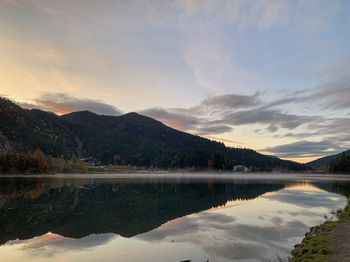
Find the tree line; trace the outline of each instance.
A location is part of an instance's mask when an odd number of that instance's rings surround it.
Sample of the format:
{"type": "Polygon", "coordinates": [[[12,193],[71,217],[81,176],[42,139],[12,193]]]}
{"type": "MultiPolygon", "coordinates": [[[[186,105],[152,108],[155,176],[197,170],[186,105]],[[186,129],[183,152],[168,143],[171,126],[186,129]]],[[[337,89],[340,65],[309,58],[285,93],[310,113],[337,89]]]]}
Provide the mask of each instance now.
{"type": "Polygon", "coordinates": [[[338,157],[329,164],[329,172],[332,173],[343,173],[350,174],[350,158],[349,154],[348,156],[343,153],[343,154],[338,157]]]}
{"type": "Polygon", "coordinates": [[[0,153],[0,172],[3,173],[44,173],[48,172],[48,163],[46,155],[40,150],[36,150],[33,152],[4,152],[0,153]]]}
{"type": "Polygon", "coordinates": [[[21,152],[9,151],[11,152],[0,152],[0,173],[10,173],[14,174],[18,173],[31,174],[57,173],[58,172],[83,172],[87,171],[87,165],[79,160],[75,157],[70,158],[72,159],[67,160],[46,155],[43,151],[37,149],[33,151],[21,152]]]}

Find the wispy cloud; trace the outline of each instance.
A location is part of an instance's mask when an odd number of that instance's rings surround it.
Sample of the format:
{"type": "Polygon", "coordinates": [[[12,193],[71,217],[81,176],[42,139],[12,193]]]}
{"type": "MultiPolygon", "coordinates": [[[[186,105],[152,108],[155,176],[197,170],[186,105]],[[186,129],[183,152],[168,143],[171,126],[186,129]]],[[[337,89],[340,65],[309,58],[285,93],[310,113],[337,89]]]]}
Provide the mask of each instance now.
{"type": "Polygon", "coordinates": [[[260,105],[259,97],[260,93],[256,93],[252,95],[227,94],[225,95],[213,96],[209,97],[203,100],[200,105],[200,108],[208,110],[206,109],[210,108],[212,110],[223,110],[228,109],[230,110],[242,108],[247,108],[256,106],[260,105]]]}
{"type": "Polygon", "coordinates": [[[89,99],[85,98],[80,98],[74,97],[64,93],[45,93],[34,99],[33,98],[33,103],[21,103],[19,104],[27,108],[38,108],[44,110],[53,112],[59,114],[64,114],[72,112],[79,111],[88,110],[95,113],[103,115],[120,115],[121,111],[115,107],[111,105],[107,104],[100,100],[89,99]]]}
{"type": "Polygon", "coordinates": [[[296,115],[284,113],[280,110],[264,110],[260,108],[254,108],[256,109],[242,111],[234,112],[225,116],[224,121],[231,123],[234,125],[246,125],[258,123],[262,124],[266,124],[270,126],[272,125],[276,127],[278,126],[282,128],[290,129],[294,129],[299,126],[305,123],[311,119],[310,117],[296,115]]]}
{"type": "Polygon", "coordinates": [[[169,109],[155,108],[142,111],[142,113],[160,120],[173,127],[188,131],[194,130],[200,134],[218,134],[232,131],[234,126],[258,124],[266,125],[267,130],[271,132],[276,132],[279,128],[283,128],[291,130],[296,128],[304,124],[309,124],[317,120],[317,117],[299,115],[286,113],[279,109],[272,109],[261,102],[259,92],[252,95],[241,95],[233,94],[214,96],[205,99],[197,106],[188,109],[183,108],[169,109]]]}
{"type": "Polygon", "coordinates": [[[260,104],[259,98],[259,94],[257,93],[251,95],[241,95],[233,94],[214,96],[209,97],[203,100],[199,105],[189,108],[152,108],[139,112],[141,113],[159,120],[175,128],[187,131],[193,132],[199,135],[207,135],[227,133],[233,130],[232,121],[228,121],[225,119],[225,115],[235,110],[253,107],[260,104]]]}
{"type": "Polygon", "coordinates": [[[263,149],[263,151],[269,152],[283,158],[284,157],[294,158],[303,157],[314,157],[337,153],[338,153],[345,149],[333,142],[325,140],[326,141],[320,141],[316,142],[310,141],[300,141],[273,147],[263,149]]]}
{"type": "Polygon", "coordinates": [[[350,109],[350,77],[347,79],[339,80],[325,84],[311,95],[310,100],[312,99],[317,102],[317,100],[320,108],[326,109],[330,109],[334,110],[341,109],[350,109]]]}
{"type": "Polygon", "coordinates": [[[33,56],[37,57],[38,59],[42,61],[46,64],[61,66],[65,65],[67,62],[69,58],[68,59],[67,55],[51,47],[47,47],[38,50],[33,53],[33,56]]]}
{"type": "Polygon", "coordinates": [[[341,108],[349,108],[349,101],[347,88],[322,89],[319,85],[304,94],[297,93],[290,95],[282,96],[274,101],[266,102],[264,98],[261,94],[257,93],[250,95],[243,95],[231,94],[216,96],[212,96],[205,99],[196,106],[189,108],[165,109],[160,108],[147,110],[142,113],[160,120],[173,127],[207,136],[220,134],[234,132],[235,127],[242,126],[248,126],[247,127],[259,125],[261,128],[254,134],[257,136],[272,136],[282,141],[284,138],[293,139],[298,139],[294,142],[289,144],[266,148],[261,150],[283,157],[307,157],[320,156],[338,152],[350,146],[348,128],[350,125],[350,119],[346,117],[341,118],[337,117],[300,114],[296,113],[292,114],[288,112],[286,105],[291,104],[298,104],[298,108],[302,108],[310,105],[321,108],[326,108],[331,110],[341,108]],[[310,141],[299,140],[306,138],[311,139],[310,141]]]}
{"type": "Polygon", "coordinates": [[[196,127],[199,123],[199,119],[195,116],[191,115],[187,110],[173,109],[153,108],[141,111],[140,112],[140,113],[157,119],[158,120],[167,124],[175,128],[186,131],[192,130],[196,129],[196,127]]]}
{"type": "Polygon", "coordinates": [[[251,1],[239,0],[237,1],[228,1],[228,13],[232,20],[231,21],[243,28],[257,27],[264,28],[268,28],[272,26],[286,26],[290,19],[292,14],[292,10],[291,3],[288,1],[264,0],[262,1],[251,1]]]}

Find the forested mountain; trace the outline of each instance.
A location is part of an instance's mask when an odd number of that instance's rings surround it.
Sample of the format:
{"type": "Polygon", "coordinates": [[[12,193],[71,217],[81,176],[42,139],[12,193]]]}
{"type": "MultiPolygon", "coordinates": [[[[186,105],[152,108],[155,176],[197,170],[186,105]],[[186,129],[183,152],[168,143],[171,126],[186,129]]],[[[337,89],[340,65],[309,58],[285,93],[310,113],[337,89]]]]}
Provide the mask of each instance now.
{"type": "Polygon", "coordinates": [[[0,143],[4,151],[11,149],[18,152],[32,151],[39,149],[49,156],[67,159],[73,158],[94,157],[104,164],[129,165],[145,167],[172,168],[181,168],[192,167],[196,169],[208,169],[208,163],[211,168],[231,170],[234,165],[242,164],[257,171],[286,170],[305,170],[305,166],[297,163],[263,155],[249,149],[230,148],[221,143],[173,129],[151,118],[135,113],[130,113],[120,116],[107,116],[99,115],[86,111],[76,112],[61,116],[46,111],[24,109],[9,100],[0,98],[0,143]]]}
{"type": "Polygon", "coordinates": [[[348,156],[350,156],[350,150],[348,150],[341,153],[334,155],[332,155],[320,158],[310,162],[305,165],[307,165],[315,169],[318,169],[322,167],[328,167],[331,162],[335,161],[335,160],[343,155],[348,156]]]}

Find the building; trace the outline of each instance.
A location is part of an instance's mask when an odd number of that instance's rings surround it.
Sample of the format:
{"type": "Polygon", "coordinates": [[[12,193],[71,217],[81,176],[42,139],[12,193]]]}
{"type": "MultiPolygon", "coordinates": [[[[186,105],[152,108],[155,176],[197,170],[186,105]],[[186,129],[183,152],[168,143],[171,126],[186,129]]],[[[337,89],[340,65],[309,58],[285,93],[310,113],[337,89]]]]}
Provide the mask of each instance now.
{"type": "Polygon", "coordinates": [[[250,169],[243,165],[235,165],[237,166],[233,166],[233,172],[245,172],[243,173],[247,172],[250,172],[250,169]]]}
{"type": "Polygon", "coordinates": [[[84,158],[80,159],[80,161],[85,163],[86,164],[94,166],[98,165],[98,160],[92,157],[87,157],[89,158],[84,158]]]}

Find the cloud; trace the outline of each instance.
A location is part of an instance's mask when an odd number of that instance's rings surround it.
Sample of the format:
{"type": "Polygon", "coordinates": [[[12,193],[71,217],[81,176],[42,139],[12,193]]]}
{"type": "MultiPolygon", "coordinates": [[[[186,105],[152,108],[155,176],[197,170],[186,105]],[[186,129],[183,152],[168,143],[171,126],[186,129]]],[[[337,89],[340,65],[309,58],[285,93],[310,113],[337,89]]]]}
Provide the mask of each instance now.
{"type": "Polygon", "coordinates": [[[206,109],[206,110],[209,108],[222,110],[223,109],[230,109],[247,108],[259,105],[260,104],[259,97],[259,93],[256,93],[252,95],[225,94],[227,95],[212,96],[207,98],[201,102],[200,107],[206,109]]]}
{"type": "Polygon", "coordinates": [[[350,109],[350,69],[349,56],[346,56],[346,60],[338,58],[334,63],[327,63],[305,71],[304,73],[308,77],[315,77],[320,82],[313,87],[314,88],[304,90],[300,93],[296,93],[273,102],[266,106],[272,107],[292,103],[296,103],[300,104],[305,103],[312,104],[322,110],[337,110],[350,109]]]}
{"type": "Polygon", "coordinates": [[[272,124],[265,129],[267,130],[271,133],[277,132],[279,129],[279,128],[276,124],[272,124]]]}
{"type": "Polygon", "coordinates": [[[45,93],[34,99],[33,98],[33,103],[18,103],[22,106],[26,108],[36,108],[44,110],[53,112],[59,114],[64,114],[72,112],[79,111],[87,110],[98,114],[105,115],[120,115],[122,112],[114,106],[107,104],[100,100],[73,97],[64,93],[45,93]]]}
{"type": "Polygon", "coordinates": [[[229,132],[233,130],[233,128],[227,125],[214,125],[210,126],[210,125],[208,126],[200,126],[196,128],[197,134],[200,135],[217,134],[219,134],[229,132]]]}
{"type": "Polygon", "coordinates": [[[341,10],[341,4],[337,1],[327,1],[325,2],[321,0],[305,1],[301,0],[297,2],[295,12],[295,16],[297,20],[295,21],[299,26],[303,26],[303,29],[309,32],[315,31],[315,30],[319,31],[323,31],[329,28],[328,27],[334,23],[335,19],[341,10]]]}
{"type": "Polygon", "coordinates": [[[325,107],[328,109],[341,108],[345,108],[350,105],[350,92],[345,88],[321,88],[318,86],[303,93],[292,93],[268,102],[264,102],[260,93],[255,93],[250,95],[230,94],[207,97],[196,106],[189,108],[166,109],[160,108],[146,110],[142,112],[163,122],[175,128],[210,137],[210,135],[220,134],[233,131],[235,127],[240,126],[261,125],[256,135],[270,135],[274,133],[273,137],[276,139],[291,138],[298,140],[303,139],[312,139],[309,141],[297,141],[290,144],[262,149],[264,151],[282,157],[308,157],[328,155],[341,151],[350,145],[350,138],[348,128],[350,125],[350,119],[346,117],[332,117],[308,115],[304,113],[294,114],[289,113],[286,109],[288,104],[298,104],[297,110],[306,106],[325,107]]]}
{"type": "Polygon", "coordinates": [[[279,157],[308,157],[321,156],[327,154],[332,154],[340,152],[345,149],[330,141],[321,141],[317,142],[309,141],[298,141],[289,144],[279,145],[280,146],[271,147],[263,149],[263,151],[269,152],[279,157]]]}
{"type": "Polygon", "coordinates": [[[220,230],[226,230],[227,228],[232,226],[235,221],[235,217],[224,214],[216,213],[212,213],[205,211],[195,215],[191,215],[167,222],[165,225],[153,230],[143,234],[139,235],[138,238],[149,241],[160,241],[170,236],[172,237],[177,236],[181,237],[185,235],[194,234],[199,232],[204,231],[209,228],[220,230]]]}
{"type": "Polygon", "coordinates": [[[328,137],[328,140],[332,141],[336,141],[341,144],[343,144],[346,146],[350,146],[349,131],[350,122],[350,118],[335,118],[333,119],[329,119],[322,122],[310,124],[309,127],[310,130],[314,130],[320,134],[321,134],[328,137]]]}
{"type": "Polygon", "coordinates": [[[187,16],[191,17],[196,16],[206,16],[207,20],[215,23],[224,22],[232,26],[237,26],[245,29],[255,27],[265,29],[274,26],[286,26],[289,22],[293,14],[292,6],[290,1],[266,0],[259,1],[259,2],[251,0],[239,0],[233,1],[227,0],[223,1],[203,0],[183,0],[178,3],[187,16]]]}
{"type": "MultiPolygon", "coordinates": [[[[205,256],[232,261],[241,260],[251,260],[258,261],[271,259],[271,255],[281,254],[288,256],[297,239],[301,239],[309,226],[322,222],[323,213],[345,205],[346,199],[336,194],[331,194],[317,188],[311,190],[309,185],[297,185],[298,190],[292,187],[263,195],[252,202],[233,201],[221,207],[182,217],[172,220],[151,231],[146,232],[128,240],[114,234],[104,234],[92,235],[79,239],[65,238],[51,233],[28,240],[21,241],[17,240],[8,242],[6,245],[22,244],[14,247],[39,257],[47,255],[56,255],[60,259],[63,253],[89,251],[96,251],[96,255],[103,255],[105,248],[98,249],[99,246],[116,247],[122,243],[132,243],[136,247],[140,247],[141,253],[160,244],[164,244],[172,249],[177,247],[190,246],[192,250],[205,250],[205,256]],[[258,203],[252,213],[251,203],[258,203]],[[258,221],[255,217],[263,217],[265,221],[258,221]],[[271,204],[277,201],[276,206],[271,204]]],[[[136,249],[130,249],[131,253],[136,249]]]]}
{"type": "Polygon", "coordinates": [[[337,110],[338,109],[350,109],[350,76],[349,79],[338,80],[324,85],[318,89],[311,95],[310,100],[313,99],[319,102],[319,106],[325,109],[337,110]]]}
{"type": "Polygon", "coordinates": [[[291,7],[290,7],[288,2],[286,1],[282,1],[276,0],[278,1],[272,1],[262,9],[261,13],[261,17],[259,23],[260,27],[268,28],[274,25],[284,26],[288,24],[291,11],[291,7]]]}
{"type": "MultiPolygon", "coordinates": [[[[334,194],[330,194],[329,192],[323,191],[314,191],[302,190],[298,191],[294,190],[287,190],[282,191],[277,194],[264,195],[263,198],[274,200],[280,202],[292,204],[298,203],[298,206],[306,208],[305,212],[310,212],[312,208],[322,208],[326,207],[331,210],[332,208],[336,209],[335,204],[341,206],[341,202],[338,200],[344,200],[342,197],[338,196],[335,202],[334,198],[334,194]]],[[[293,214],[294,217],[298,214],[293,214]]]]}
{"type": "MultiPolygon", "coordinates": [[[[260,99],[260,93],[255,93],[251,95],[228,94],[224,95],[212,96],[205,99],[196,106],[189,108],[171,108],[167,109],[161,108],[153,108],[142,111],[140,113],[154,118],[168,125],[181,130],[194,132],[200,135],[204,135],[219,134],[232,131],[235,126],[258,124],[266,125],[266,131],[272,133],[276,132],[281,128],[292,130],[303,125],[312,123],[320,118],[309,116],[303,116],[285,113],[281,109],[275,108],[273,109],[269,108],[282,104],[282,100],[268,104],[263,104],[260,99]]],[[[288,101],[292,99],[288,97],[288,101]]]]}
{"type": "Polygon", "coordinates": [[[86,237],[80,239],[76,239],[64,237],[60,235],[51,232],[49,233],[26,240],[15,240],[7,242],[6,245],[16,245],[20,244],[21,251],[27,252],[31,255],[39,257],[49,257],[61,254],[65,252],[88,249],[104,245],[111,241],[115,238],[115,235],[111,233],[105,234],[93,234],[86,237]]]}
{"type": "Polygon", "coordinates": [[[215,3],[215,1],[211,0],[183,0],[179,2],[183,7],[184,8],[186,13],[190,15],[193,15],[200,11],[208,13],[213,7],[215,3]]]}
{"type": "MultiPolygon", "coordinates": [[[[220,1],[210,0],[183,0],[175,1],[165,0],[147,1],[143,2],[131,0],[129,1],[120,1],[106,5],[99,4],[92,2],[82,6],[77,3],[65,2],[47,2],[38,3],[31,1],[33,6],[41,9],[51,14],[53,9],[63,13],[70,20],[79,18],[83,18],[89,23],[102,22],[104,25],[116,22],[124,26],[134,26],[147,24],[154,26],[174,26],[182,29],[194,24],[201,25],[205,19],[207,24],[217,24],[222,23],[245,29],[255,28],[266,29],[273,27],[284,27],[288,25],[303,25],[309,29],[318,29],[326,26],[332,23],[341,9],[340,4],[335,1],[329,1],[325,3],[322,1],[307,1],[301,0],[297,1],[289,0],[284,1],[274,0],[263,0],[259,1],[249,0],[224,0],[220,1]],[[76,18],[71,15],[76,14],[76,18]]],[[[10,2],[18,2],[13,0],[7,0],[10,2]]]]}
{"type": "MultiPolygon", "coordinates": [[[[345,130],[350,107],[350,66],[348,56],[340,63],[339,55],[347,54],[345,21],[348,12],[346,4],[337,1],[273,0],[222,0],[194,0],[116,1],[101,3],[91,1],[82,5],[74,1],[64,1],[6,0],[0,7],[6,28],[1,46],[3,51],[1,82],[2,92],[26,101],[35,93],[40,94],[48,89],[53,92],[98,93],[98,97],[109,96],[118,93],[117,104],[133,110],[153,107],[142,112],[178,129],[202,135],[212,135],[226,133],[225,138],[246,139],[247,147],[266,147],[266,142],[257,141],[256,136],[265,137],[273,143],[279,139],[302,139],[336,141],[343,146],[350,139],[345,130]],[[288,74],[296,67],[317,66],[323,64],[310,78],[301,74],[294,78],[288,74]],[[273,93],[277,87],[291,92],[299,87],[309,87],[307,92],[287,96],[273,93]],[[272,97],[265,99],[263,93],[253,93],[257,90],[269,90],[272,97]],[[16,18],[19,11],[26,18],[26,23],[16,18]],[[208,94],[215,95],[198,102],[200,98],[208,94]],[[186,104],[187,108],[167,108],[181,105],[186,104]],[[250,130],[258,129],[263,130],[255,134],[250,130]],[[329,64],[334,56],[337,63],[329,64]],[[324,117],[315,117],[311,114],[320,114],[324,117]],[[331,25],[333,29],[324,34],[331,25]]],[[[28,107],[36,107],[60,113],[86,109],[102,114],[120,115],[120,110],[99,100],[70,97],[64,94],[45,94],[34,100],[32,104],[22,104],[28,107]]]]}
{"type": "Polygon", "coordinates": [[[156,119],[176,129],[189,132],[193,132],[199,135],[218,134],[228,132],[234,129],[228,125],[223,124],[218,121],[213,121],[208,118],[204,118],[199,116],[193,115],[194,110],[188,109],[168,109],[156,108],[152,108],[139,112],[142,114],[156,119]]]}
{"type": "Polygon", "coordinates": [[[297,94],[299,95],[283,97],[274,101],[265,104],[261,107],[265,109],[273,108],[290,104],[298,104],[300,105],[311,104],[320,109],[325,110],[337,110],[350,109],[350,77],[348,78],[335,79],[329,80],[325,83],[318,85],[311,89],[303,91],[303,95],[297,94]]]}
{"type": "Polygon", "coordinates": [[[290,132],[283,134],[277,134],[276,137],[279,138],[285,138],[283,137],[298,139],[317,139],[325,142],[310,142],[316,145],[310,144],[310,148],[304,148],[305,152],[309,152],[308,150],[312,150],[312,147],[315,147],[316,152],[312,152],[310,153],[316,156],[328,155],[330,154],[337,153],[344,150],[350,146],[350,136],[348,131],[350,124],[350,118],[332,118],[318,117],[304,125],[304,130],[300,130],[296,132],[290,132]],[[321,150],[317,146],[323,146],[325,150],[321,150]],[[330,148],[334,148],[334,150],[327,150],[327,145],[330,148]]]}
{"type": "Polygon", "coordinates": [[[255,1],[237,0],[239,1],[230,1],[227,10],[232,22],[242,28],[247,28],[256,27],[265,29],[274,26],[285,26],[288,24],[292,14],[292,9],[290,5],[290,2],[286,1],[271,0],[255,1]]]}
{"type": "Polygon", "coordinates": [[[161,108],[151,108],[140,112],[140,113],[156,119],[174,128],[186,131],[192,131],[199,135],[219,134],[229,132],[233,130],[233,126],[224,122],[227,121],[220,118],[224,116],[224,112],[230,112],[237,109],[254,107],[260,104],[259,98],[260,94],[258,92],[251,95],[228,94],[208,97],[201,102],[196,106],[189,108],[171,108],[167,109],[161,108]]]}
{"type": "Polygon", "coordinates": [[[266,210],[256,210],[257,217],[263,217],[265,221],[254,223],[246,220],[245,212],[244,205],[242,207],[242,215],[233,212],[235,208],[231,209],[226,213],[222,213],[218,210],[203,212],[176,219],[167,223],[156,229],[138,236],[140,239],[152,242],[165,241],[163,242],[173,241],[176,243],[190,243],[198,246],[207,252],[208,256],[231,261],[242,260],[252,260],[257,261],[264,260],[274,260],[274,256],[286,257],[290,254],[290,250],[293,246],[296,238],[301,238],[311,224],[318,223],[325,209],[331,210],[338,201],[336,195],[322,191],[318,192],[312,191],[306,188],[301,190],[287,189],[278,191],[271,194],[266,194],[260,197],[262,206],[267,206],[273,202],[278,201],[280,204],[274,205],[277,209],[271,213],[266,210]],[[315,203],[315,210],[311,209],[313,200],[315,203]],[[287,212],[293,212],[293,214],[286,215],[287,212]],[[310,201],[303,201],[307,198],[310,201]]]}
{"type": "Polygon", "coordinates": [[[156,119],[167,124],[168,125],[174,128],[182,130],[194,130],[199,123],[199,119],[195,116],[188,114],[186,110],[174,109],[173,109],[152,108],[140,112],[140,113],[145,115],[156,119]]]}
{"type": "Polygon", "coordinates": [[[307,122],[311,118],[304,116],[295,115],[284,113],[277,109],[273,110],[272,109],[268,110],[260,108],[255,109],[242,111],[234,112],[225,116],[224,121],[225,121],[234,125],[245,125],[258,123],[263,124],[267,124],[271,127],[269,127],[272,131],[276,131],[277,126],[288,129],[294,129],[299,126],[307,122]]]}

